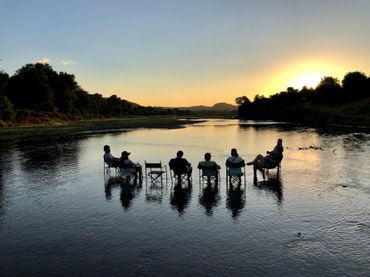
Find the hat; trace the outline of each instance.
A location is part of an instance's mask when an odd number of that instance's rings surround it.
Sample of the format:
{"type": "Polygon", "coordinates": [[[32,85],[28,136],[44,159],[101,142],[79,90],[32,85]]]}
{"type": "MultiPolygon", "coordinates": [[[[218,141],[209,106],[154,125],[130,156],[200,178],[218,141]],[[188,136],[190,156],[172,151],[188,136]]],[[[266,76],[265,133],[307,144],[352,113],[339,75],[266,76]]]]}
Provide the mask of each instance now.
{"type": "Polygon", "coordinates": [[[124,151],[120,154],[123,156],[129,156],[130,154],[130,152],[124,151]]]}

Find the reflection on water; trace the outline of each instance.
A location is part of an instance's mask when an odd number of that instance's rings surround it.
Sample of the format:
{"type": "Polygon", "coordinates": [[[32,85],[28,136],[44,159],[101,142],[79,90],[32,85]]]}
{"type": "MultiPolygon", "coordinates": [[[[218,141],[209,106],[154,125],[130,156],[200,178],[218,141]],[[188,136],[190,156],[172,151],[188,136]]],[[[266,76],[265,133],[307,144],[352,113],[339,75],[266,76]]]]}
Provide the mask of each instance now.
{"type": "Polygon", "coordinates": [[[178,211],[179,215],[183,215],[185,212],[185,210],[188,206],[191,199],[192,188],[192,184],[190,183],[185,185],[181,183],[177,184],[172,187],[171,186],[171,191],[170,202],[173,208],[174,208],[178,211]]]}
{"type": "Polygon", "coordinates": [[[260,181],[254,182],[254,187],[258,190],[262,190],[268,193],[270,193],[274,195],[276,197],[277,201],[278,204],[282,204],[283,200],[283,188],[281,179],[279,176],[275,178],[269,178],[265,181],[260,181]]]}
{"type": "Polygon", "coordinates": [[[125,210],[129,209],[132,204],[133,199],[139,194],[142,189],[142,183],[140,182],[131,182],[128,180],[115,177],[112,177],[105,181],[105,196],[108,201],[112,200],[112,189],[119,188],[120,190],[120,199],[122,206],[125,210]]]}
{"type": "Polygon", "coordinates": [[[206,215],[211,216],[213,215],[214,208],[218,206],[220,202],[221,198],[219,192],[219,184],[215,184],[211,183],[204,185],[202,182],[201,187],[200,193],[201,191],[201,193],[199,197],[199,202],[205,209],[206,215]]]}
{"type": "Polygon", "coordinates": [[[227,193],[226,206],[230,211],[234,219],[238,218],[240,215],[245,206],[246,202],[246,194],[245,189],[246,188],[241,185],[229,184],[226,188],[227,193]]]}
{"type": "Polygon", "coordinates": [[[370,214],[369,209],[370,181],[370,135],[359,132],[354,133],[289,126],[268,122],[258,123],[233,120],[210,120],[180,129],[142,129],[112,134],[87,135],[76,139],[51,139],[3,144],[0,158],[0,275],[15,276],[19,275],[42,276],[54,274],[71,276],[92,275],[118,276],[159,275],[173,276],[226,275],[290,276],[337,275],[369,276],[370,259],[370,214]],[[102,146],[111,145],[113,155],[118,156],[124,150],[131,152],[130,158],[144,165],[144,160],[160,162],[166,166],[176,152],[182,148],[193,167],[204,158],[204,152],[211,152],[213,160],[222,166],[219,186],[200,183],[198,170],[193,172],[193,185],[173,185],[170,181],[153,183],[148,179],[141,184],[128,183],[116,178],[104,178],[102,146]],[[266,181],[253,183],[252,167],[246,167],[246,185],[226,187],[225,162],[232,148],[237,148],[241,157],[248,161],[274,147],[278,137],[283,139],[285,151],[280,176],[271,170],[266,181]]]}

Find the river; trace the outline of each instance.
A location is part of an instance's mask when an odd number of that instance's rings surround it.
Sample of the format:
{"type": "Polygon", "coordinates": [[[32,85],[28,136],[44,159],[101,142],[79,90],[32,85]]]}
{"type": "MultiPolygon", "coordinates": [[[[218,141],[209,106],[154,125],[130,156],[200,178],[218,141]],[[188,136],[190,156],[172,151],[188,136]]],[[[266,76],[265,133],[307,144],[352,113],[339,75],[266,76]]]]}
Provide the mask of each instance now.
{"type": "Polygon", "coordinates": [[[280,123],[213,119],[176,129],[140,129],[104,134],[84,134],[76,138],[49,138],[5,143],[1,144],[0,163],[0,276],[50,276],[60,275],[67,276],[207,276],[318,276],[370,276],[370,162],[370,134],[292,127],[280,123]],[[162,183],[153,184],[144,179],[142,185],[123,185],[103,175],[103,147],[110,144],[113,155],[118,156],[123,149],[131,152],[130,159],[145,166],[143,161],[168,163],[178,150],[183,150],[184,156],[193,166],[192,186],[183,188],[180,194],[176,192],[170,178],[162,183]],[[283,138],[284,156],[279,177],[276,170],[270,170],[266,183],[258,173],[258,182],[254,184],[252,167],[246,167],[246,184],[239,190],[227,190],[225,179],[225,162],[232,148],[237,148],[240,156],[248,161],[274,147],[278,138],[283,138]],[[205,152],[210,152],[213,159],[221,165],[221,181],[218,189],[210,190],[200,182],[197,167],[205,152]]]}

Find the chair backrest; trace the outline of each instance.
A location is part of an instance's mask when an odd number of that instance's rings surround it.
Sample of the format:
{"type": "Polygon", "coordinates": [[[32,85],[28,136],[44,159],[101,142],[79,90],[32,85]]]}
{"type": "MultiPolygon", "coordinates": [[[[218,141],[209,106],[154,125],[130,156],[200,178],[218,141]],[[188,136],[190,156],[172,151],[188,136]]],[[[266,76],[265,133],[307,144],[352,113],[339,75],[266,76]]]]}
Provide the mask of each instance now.
{"type": "Polygon", "coordinates": [[[155,163],[149,163],[145,162],[145,167],[148,168],[162,168],[162,166],[161,162],[155,163]]]}
{"type": "Polygon", "coordinates": [[[232,168],[240,168],[245,167],[245,161],[243,160],[241,161],[236,163],[232,162],[228,162],[226,165],[227,167],[232,168]]]}
{"type": "Polygon", "coordinates": [[[171,159],[169,164],[170,168],[176,175],[180,174],[184,174],[187,173],[187,166],[182,160],[178,159],[171,159]]]}

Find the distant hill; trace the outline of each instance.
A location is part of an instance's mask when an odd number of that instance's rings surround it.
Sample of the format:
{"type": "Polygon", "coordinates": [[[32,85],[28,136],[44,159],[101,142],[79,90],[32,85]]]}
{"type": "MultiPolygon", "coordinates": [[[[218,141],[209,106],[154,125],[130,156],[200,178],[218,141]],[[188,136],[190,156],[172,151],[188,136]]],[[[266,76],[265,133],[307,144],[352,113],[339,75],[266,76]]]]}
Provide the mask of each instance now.
{"type": "Polygon", "coordinates": [[[185,107],[178,107],[179,110],[189,110],[193,112],[205,111],[224,112],[229,112],[236,111],[238,108],[238,106],[226,103],[217,103],[212,106],[204,106],[204,105],[185,107]]]}

